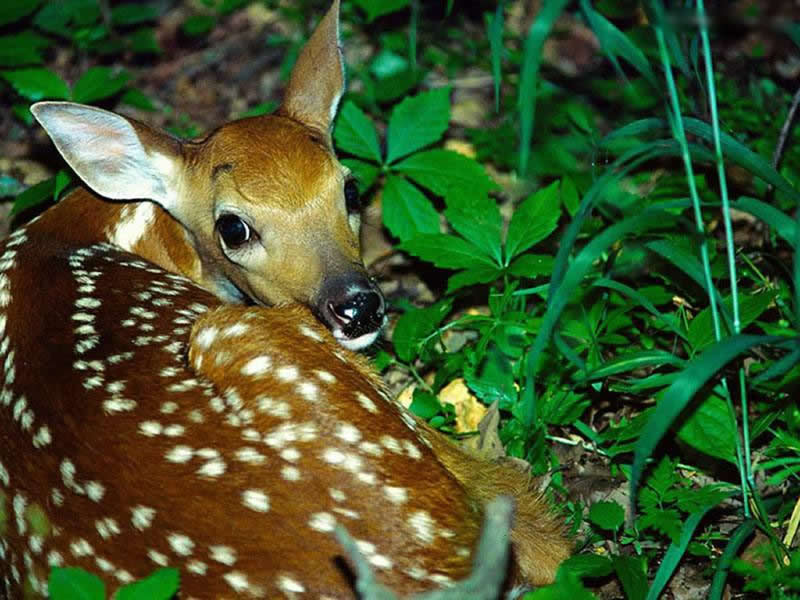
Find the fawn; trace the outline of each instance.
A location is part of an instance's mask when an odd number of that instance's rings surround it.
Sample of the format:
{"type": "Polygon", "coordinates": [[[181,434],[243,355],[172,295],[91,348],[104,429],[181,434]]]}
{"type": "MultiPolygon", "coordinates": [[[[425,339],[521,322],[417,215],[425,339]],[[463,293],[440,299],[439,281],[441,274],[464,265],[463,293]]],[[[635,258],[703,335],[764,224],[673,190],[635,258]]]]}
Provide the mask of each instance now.
{"type": "Polygon", "coordinates": [[[100,195],[114,199],[149,199],[159,203],[113,204],[80,190],[0,243],[0,359],[3,365],[0,417],[0,598],[45,597],[51,566],[79,566],[98,573],[112,590],[165,564],[181,568],[181,598],[355,598],[349,569],[331,532],[337,522],[346,526],[383,582],[407,593],[437,587],[467,575],[485,501],[501,493],[517,499],[513,565],[508,582],[548,583],[569,549],[560,525],[526,476],[512,468],[472,458],[389,399],[367,361],[350,350],[372,342],[383,321],[383,299],[366,275],[359,257],[357,204],[348,178],[331,151],[330,127],[344,83],[338,40],[338,1],[334,3],[297,60],[282,107],[275,116],[229,123],[200,143],[182,143],[111,113],[64,103],[37,104],[33,111],[75,171],[100,195]],[[268,308],[230,303],[307,305],[268,308]]]}

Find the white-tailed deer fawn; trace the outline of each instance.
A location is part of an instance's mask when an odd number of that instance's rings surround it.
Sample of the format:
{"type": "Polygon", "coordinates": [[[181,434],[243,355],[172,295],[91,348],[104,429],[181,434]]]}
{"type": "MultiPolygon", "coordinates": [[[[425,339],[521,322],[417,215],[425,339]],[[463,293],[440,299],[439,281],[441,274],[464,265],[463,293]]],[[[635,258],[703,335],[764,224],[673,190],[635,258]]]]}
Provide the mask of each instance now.
{"type": "Polygon", "coordinates": [[[366,361],[339,344],[357,348],[372,339],[383,320],[383,301],[364,273],[356,239],[357,219],[345,175],[330,150],[329,126],[343,85],[338,38],[338,2],[334,4],[299,58],[281,111],[277,116],[228,124],[199,144],[183,144],[105,111],[62,104],[37,105],[36,114],[77,173],[100,194],[116,199],[149,198],[163,206],[176,220],[147,203],[115,205],[78,191],[0,245],[0,444],[0,597],[13,599],[45,595],[49,568],[60,565],[80,566],[99,574],[112,590],[165,564],[181,568],[181,598],[355,598],[350,573],[331,531],[337,522],[345,525],[383,581],[406,593],[436,587],[467,575],[485,501],[501,493],[516,497],[515,566],[508,581],[548,582],[569,550],[560,526],[524,475],[512,468],[473,459],[389,400],[366,361]],[[248,299],[265,304],[299,302],[309,305],[328,330],[305,307],[224,306],[224,301],[248,299]]]}

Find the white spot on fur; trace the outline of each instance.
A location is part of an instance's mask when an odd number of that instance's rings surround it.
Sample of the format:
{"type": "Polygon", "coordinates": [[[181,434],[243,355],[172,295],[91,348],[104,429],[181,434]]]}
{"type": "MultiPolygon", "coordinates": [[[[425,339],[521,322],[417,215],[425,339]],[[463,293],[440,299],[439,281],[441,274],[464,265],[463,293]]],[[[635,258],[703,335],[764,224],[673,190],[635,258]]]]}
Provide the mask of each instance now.
{"type": "Polygon", "coordinates": [[[245,507],[257,512],[265,513],[269,511],[270,504],[268,495],[261,490],[253,489],[242,491],[242,502],[245,507]]]}

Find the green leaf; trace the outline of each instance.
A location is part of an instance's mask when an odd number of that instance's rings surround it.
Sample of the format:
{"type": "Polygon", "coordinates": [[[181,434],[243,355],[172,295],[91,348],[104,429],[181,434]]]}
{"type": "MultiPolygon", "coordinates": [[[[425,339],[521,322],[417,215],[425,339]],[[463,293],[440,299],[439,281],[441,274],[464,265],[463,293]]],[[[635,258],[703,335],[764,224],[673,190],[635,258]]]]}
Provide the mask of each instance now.
{"type": "Polygon", "coordinates": [[[447,207],[445,214],[452,228],[483,251],[498,266],[502,265],[501,237],[502,233],[502,218],[496,202],[491,198],[482,194],[474,194],[466,191],[452,190],[446,198],[447,207]]]}
{"type": "Polygon", "coordinates": [[[368,23],[381,16],[395,12],[404,8],[409,5],[409,0],[354,0],[354,3],[360,7],[366,12],[368,23]]]}
{"type": "Polygon", "coordinates": [[[111,8],[111,20],[113,25],[118,26],[127,26],[150,21],[155,21],[158,17],[158,10],[154,4],[139,2],[130,2],[116,5],[111,8]]]}
{"type": "Polygon", "coordinates": [[[509,224],[506,240],[506,260],[509,261],[535,244],[550,235],[556,227],[561,213],[560,205],[559,182],[554,182],[550,185],[532,194],[516,208],[509,224]]]}
{"type": "Polygon", "coordinates": [[[565,208],[570,216],[575,216],[578,210],[580,203],[580,198],[574,182],[571,177],[564,177],[561,181],[561,197],[565,208]]]}
{"type": "Polygon", "coordinates": [[[567,570],[581,577],[604,577],[610,575],[613,569],[612,562],[608,556],[592,554],[580,554],[572,556],[562,563],[560,569],[567,570]]]}
{"type": "Polygon", "coordinates": [[[380,164],[382,160],[378,136],[373,123],[361,109],[351,101],[347,101],[339,112],[334,131],[334,138],[339,150],[380,164]]]}
{"type": "Polygon", "coordinates": [[[22,212],[45,202],[52,198],[55,186],[55,178],[51,178],[30,187],[17,196],[15,199],[9,216],[12,217],[22,212]]]}
{"type": "MultiPolygon", "coordinates": [[[[712,324],[712,316],[710,306],[698,313],[689,323],[687,339],[695,350],[702,350],[714,342],[714,334],[712,324]]],[[[761,293],[747,296],[740,293],[738,302],[740,314],[741,328],[745,328],[759,317],[773,302],[775,298],[775,292],[766,291],[761,293]]],[[[723,298],[723,304],[732,315],[732,297],[723,298]]]]}
{"type": "Polygon", "coordinates": [[[26,30],[18,34],[12,35],[0,36],[0,66],[7,67],[18,67],[33,64],[39,64],[43,62],[41,51],[45,49],[50,45],[50,40],[31,31],[26,30]]]}
{"type": "Polygon", "coordinates": [[[41,4],[41,0],[5,0],[0,3],[0,26],[15,22],[31,14],[41,4]]]}
{"type": "Polygon", "coordinates": [[[632,502],[635,501],[640,478],[646,461],[672,424],[699,390],[729,362],[757,345],[775,343],[786,339],[770,336],[736,335],[722,340],[709,348],[690,362],[660,398],[636,444],[630,479],[630,495],[632,502]]]}
{"type": "Polygon", "coordinates": [[[646,367],[652,366],[657,367],[665,365],[671,365],[681,367],[685,365],[685,361],[679,357],[671,353],[658,349],[651,350],[640,350],[620,355],[604,363],[599,367],[588,373],[586,377],[587,380],[595,380],[604,379],[610,376],[633,371],[646,367]]]}
{"type": "Polygon", "coordinates": [[[74,102],[89,103],[110,97],[122,90],[130,79],[130,75],[124,70],[108,67],[96,66],[88,69],[74,85],[72,95],[74,102]]]}
{"type": "Polygon", "coordinates": [[[624,73],[617,60],[618,56],[623,58],[640,72],[654,88],[658,87],[657,79],[644,53],[631,41],[629,37],[599,13],[595,11],[587,0],[582,0],[581,7],[587,17],[588,23],[600,42],[601,46],[618,73],[624,78],[624,73]]]}
{"type": "Polygon", "coordinates": [[[530,155],[530,148],[534,127],[536,100],[536,90],[544,40],[567,4],[567,0],[551,0],[543,5],[530,27],[523,46],[523,60],[520,72],[520,79],[518,95],[518,107],[520,115],[520,131],[519,172],[524,175],[530,155]]]}
{"type": "Polygon", "coordinates": [[[390,164],[398,159],[439,140],[448,127],[450,115],[449,87],[443,87],[408,97],[394,107],[389,121],[387,135],[388,150],[386,162],[390,164]]]}
{"type": "Polygon", "coordinates": [[[168,600],[174,596],[178,591],[180,582],[180,577],[178,569],[172,568],[162,568],[157,570],[143,580],[127,585],[117,591],[114,600],[168,600]]]}
{"type": "Polygon", "coordinates": [[[523,254],[514,260],[508,269],[509,273],[520,278],[535,278],[544,275],[549,275],[552,271],[554,262],[554,258],[550,255],[532,254],[523,254]]]}
{"type": "Polygon", "coordinates": [[[48,584],[49,593],[51,600],[105,600],[105,585],[98,577],[78,568],[64,568],[54,567],[50,573],[48,584]]]}
{"type": "Polygon", "coordinates": [[[622,584],[627,600],[644,600],[649,587],[648,582],[646,564],[645,558],[640,556],[626,556],[615,556],[613,559],[614,568],[622,584]]]}
{"type": "Polygon", "coordinates": [[[458,237],[447,234],[435,233],[437,234],[420,234],[402,243],[400,249],[421,259],[431,263],[440,268],[455,269],[468,269],[486,266],[496,268],[489,258],[485,256],[472,244],[458,237]]]}
{"type": "Polygon", "coordinates": [[[445,299],[427,308],[409,310],[399,318],[392,336],[392,341],[398,357],[408,363],[416,358],[421,343],[434,332],[436,328],[450,311],[452,306],[452,299],[445,299]]]}
{"type": "Polygon", "coordinates": [[[162,51],[155,34],[155,30],[151,27],[147,27],[138,29],[125,37],[127,43],[130,50],[139,54],[160,54],[162,51]]]}
{"type": "Polygon", "coordinates": [[[237,116],[240,119],[259,116],[270,114],[278,108],[278,102],[271,100],[253,106],[237,116]]]}
{"type": "Polygon", "coordinates": [[[747,212],[760,219],[775,231],[776,234],[790,244],[794,246],[796,238],[796,224],[793,218],[771,205],[751,197],[742,197],[731,205],[735,208],[747,212]]]}
{"type": "Polygon", "coordinates": [[[184,34],[190,37],[199,37],[207,34],[213,29],[217,21],[215,17],[210,15],[194,15],[185,20],[181,28],[184,34]]]}
{"type": "Polygon", "coordinates": [[[417,153],[394,165],[393,169],[406,175],[413,180],[438,195],[446,196],[451,189],[454,193],[463,191],[471,196],[480,196],[486,194],[497,186],[486,173],[482,165],[473,159],[453,151],[442,149],[435,149],[417,153]]]}
{"type": "Polygon", "coordinates": [[[46,68],[30,68],[0,72],[0,76],[10,84],[18,94],[31,101],[38,101],[44,99],[67,99],[70,93],[67,84],[56,74],[46,68]]]}
{"type": "Polygon", "coordinates": [[[59,0],[55,2],[46,2],[42,8],[36,15],[33,21],[36,26],[50,33],[58,35],[71,35],[70,26],[87,27],[97,22],[101,15],[98,0],[59,0]]]}
{"type": "Polygon", "coordinates": [[[448,279],[447,293],[449,294],[467,286],[493,282],[502,276],[503,271],[495,267],[483,266],[479,266],[455,274],[448,279]]]}
{"type": "Polygon", "coordinates": [[[124,92],[120,98],[120,102],[145,111],[153,111],[157,110],[151,99],[138,89],[130,88],[124,92]]]}
{"type": "Polygon", "coordinates": [[[610,531],[614,531],[620,527],[624,521],[624,510],[617,502],[611,501],[600,501],[592,504],[589,509],[588,518],[594,525],[602,529],[610,531]]]}
{"type": "Polygon", "coordinates": [[[677,433],[679,439],[696,449],[710,456],[736,464],[735,448],[737,431],[735,421],[725,400],[714,394],[710,394],[708,398],[701,402],[686,420],[682,424],[677,433]]]}
{"type": "Polygon", "coordinates": [[[690,515],[684,522],[681,532],[679,540],[671,544],[664,556],[648,591],[646,600],[657,600],[666,584],[672,576],[686,549],[693,536],[695,530],[706,514],[711,507],[707,507],[690,515]]]}
{"type": "Polygon", "coordinates": [[[464,377],[468,386],[485,404],[490,405],[497,401],[501,409],[506,410],[513,406],[517,398],[517,392],[515,386],[513,366],[509,359],[496,345],[492,344],[478,365],[467,365],[464,370],[464,377]]]}
{"type": "Polygon", "coordinates": [[[423,233],[435,233],[439,231],[439,216],[429,200],[420,190],[401,177],[389,176],[384,187],[382,195],[382,208],[384,224],[391,233],[402,241],[407,240],[423,233]]]}
{"type": "Polygon", "coordinates": [[[374,164],[355,159],[345,158],[339,161],[348,168],[355,177],[360,193],[365,193],[376,181],[380,173],[380,169],[374,164]]]}
{"type": "Polygon", "coordinates": [[[414,391],[412,401],[408,409],[414,414],[425,420],[429,420],[441,411],[441,404],[436,396],[417,387],[414,391]]]}
{"type": "Polygon", "coordinates": [[[58,201],[62,193],[71,182],[72,180],[71,176],[65,170],[60,170],[56,175],[54,180],[53,189],[53,195],[52,197],[54,201],[58,201]]]}

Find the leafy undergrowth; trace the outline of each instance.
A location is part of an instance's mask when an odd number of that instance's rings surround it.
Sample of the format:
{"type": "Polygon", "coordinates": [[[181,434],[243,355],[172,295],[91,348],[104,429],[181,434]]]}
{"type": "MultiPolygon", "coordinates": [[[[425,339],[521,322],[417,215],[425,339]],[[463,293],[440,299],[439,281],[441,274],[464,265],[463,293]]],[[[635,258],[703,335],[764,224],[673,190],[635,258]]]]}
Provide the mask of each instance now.
{"type": "MultiPolygon", "coordinates": [[[[339,151],[383,219],[369,225],[367,254],[383,278],[402,281],[386,287],[398,317],[375,363],[413,412],[492,458],[502,453],[527,461],[535,474],[549,474],[549,492],[562,511],[575,539],[576,555],[564,565],[554,586],[529,593],[526,598],[775,598],[800,598],[800,557],[796,539],[800,461],[800,412],[794,395],[800,376],[800,232],[797,217],[800,151],[790,114],[792,96],[771,64],[797,64],[798,27],[789,20],[768,40],[775,53],[763,61],[765,31],[753,31],[747,49],[719,30],[710,34],[703,2],[688,3],[683,14],[668,14],[659,1],[545,2],[539,14],[527,14],[524,2],[485,3],[468,11],[444,2],[358,0],[343,6],[344,39],[350,83],[333,135],[339,151]],[[779,56],[780,43],[792,61],[779,56]]],[[[140,56],[161,60],[163,6],[155,3],[137,12],[112,1],[109,21],[94,0],[45,3],[8,1],[0,12],[0,74],[13,105],[12,138],[30,136],[28,102],[45,98],[64,98],[153,111],[149,117],[185,135],[210,127],[178,112],[177,94],[163,96],[140,56]],[[54,56],[82,56],[87,67],[63,80],[54,56]]],[[[201,10],[179,6],[180,24],[168,39],[201,48],[224,47],[237,19],[257,21],[251,2],[208,1],[201,10]]],[[[280,11],[280,21],[295,24],[268,38],[288,59],[274,67],[285,76],[311,8],[280,11]]],[[[14,215],[60,195],[71,178],[62,172],[16,197],[14,215]]],[[[275,103],[238,106],[228,97],[226,116],[262,113],[275,103]]],[[[759,19],[759,3],[746,4],[727,18],[759,19]]],[[[1,191],[10,198],[24,187],[16,177],[5,176],[1,191]]],[[[178,585],[170,570],[155,585],[178,585]]]]}

